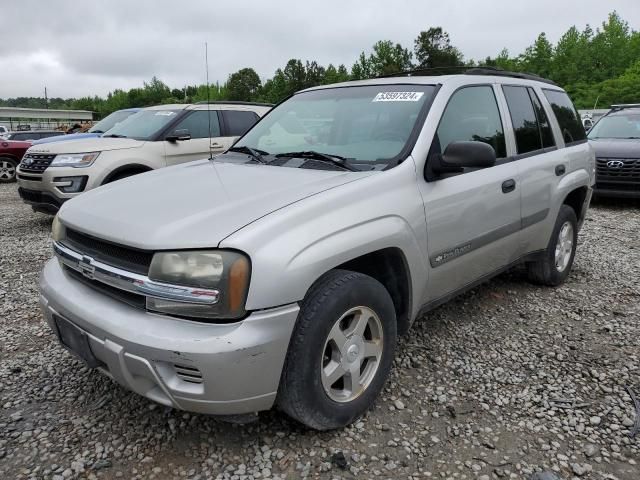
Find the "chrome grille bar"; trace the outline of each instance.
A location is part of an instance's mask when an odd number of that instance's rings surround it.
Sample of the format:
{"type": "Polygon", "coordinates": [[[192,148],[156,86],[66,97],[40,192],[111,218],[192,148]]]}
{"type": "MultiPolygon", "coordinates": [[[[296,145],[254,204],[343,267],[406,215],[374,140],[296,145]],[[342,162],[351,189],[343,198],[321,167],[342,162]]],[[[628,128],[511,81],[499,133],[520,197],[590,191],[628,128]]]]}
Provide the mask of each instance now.
{"type": "Polygon", "coordinates": [[[214,305],[218,303],[220,296],[220,292],[216,290],[161,283],[151,280],[146,276],[130,272],[101,262],[70,249],[58,242],[54,242],[54,253],[65,266],[78,272],[88,279],[103,283],[112,287],[140,295],[181,302],[205,305],[214,305]]]}

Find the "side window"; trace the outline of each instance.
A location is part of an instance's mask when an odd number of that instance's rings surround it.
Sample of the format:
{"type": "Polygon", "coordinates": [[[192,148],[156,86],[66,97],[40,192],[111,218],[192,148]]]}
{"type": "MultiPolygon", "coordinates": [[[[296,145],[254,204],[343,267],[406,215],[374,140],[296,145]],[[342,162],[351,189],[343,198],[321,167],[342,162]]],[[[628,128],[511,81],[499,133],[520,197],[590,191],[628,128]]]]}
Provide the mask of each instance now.
{"type": "Polygon", "coordinates": [[[473,86],[462,88],[453,94],[442,116],[437,131],[437,139],[440,144],[440,153],[444,152],[447,146],[453,141],[478,141],[486,143],[492,146],[496,152],[497,159],[506,157],[506,147],[503,128],[496,99],[492,87],[488,86],[473,86]]]}
{"type": "Polygon", "coordinates": [[[223,112],[224,117],[227,129],[227,136],[242,136],[260,119],[256,113],[249,111],[238,111],[228,110],[223,112]]]}
{"type": "Polygon", "coordinates": [[[545,111],[536,93],[532,88],[528,88],[529,94],[535,110],[541,134],[543,148],[546,148],[555,146],[555,142],[549,121],[545,111]]]}
{"type": "Polygon", "coordinates": [[[528,91],[526,87],[512,86],[502,86],[509,110],[514,130],[518,155],[542,149],[542,145],[539,127],[535,111],[528,91]]]}
{"type": "Polygon", "coordinates": [[[220,137],[220,128],[217,111],[213,110],[207,112],[205,109],[192,112],[175,126],[173,130],[180,130],[185,129],[189,131],[192,139],[215,137],[220,137]],[[209,121],[207,117],[208,113],[210,118],[211,135],[208,134],[209,121]]]}
{"type": "Polygon", "coordinates": [[[573,143],[580,142],[586,139],[586,133],[579,116],[573,104],[568,96],[564,91],[560,91],[544,89],[544,93],[551,106],[560,127],[565,143],[570,146],[573,143]]]}

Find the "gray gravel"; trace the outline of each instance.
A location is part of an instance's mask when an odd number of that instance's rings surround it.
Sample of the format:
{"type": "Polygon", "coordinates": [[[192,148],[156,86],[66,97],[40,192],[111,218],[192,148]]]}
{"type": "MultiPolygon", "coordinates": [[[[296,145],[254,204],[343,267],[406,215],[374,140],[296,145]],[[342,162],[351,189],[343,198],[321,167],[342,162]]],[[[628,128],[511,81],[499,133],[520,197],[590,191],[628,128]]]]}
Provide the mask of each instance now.
{"type": "Polygon", "coordinates": [[[43,263],[50,255],[50,217],[34,213],[19,201],[14,185],[0,185],[0,429],[0,479],[130,478],[251,479],[270,478],[421,478],[464,479],[529,478],[548,480],[575,478],[640,479],[640,438],[628,437],[636,415],[626,386],[640,395],[640,277],[640,203],[606,203],[593,206],[581,236],[574,271],[566,285],[556,289],[538,288],[526,283],[522,270],[512,271],[432,312],[402,340],[391,379],[374,409],[349,429],[321,434],[305,430],[276,411],[261,414],[258,422],[242,426],[162,407],[127,391],[100,374],[86,368],[60,347],[40,317],[36,280],[43,263]]]}

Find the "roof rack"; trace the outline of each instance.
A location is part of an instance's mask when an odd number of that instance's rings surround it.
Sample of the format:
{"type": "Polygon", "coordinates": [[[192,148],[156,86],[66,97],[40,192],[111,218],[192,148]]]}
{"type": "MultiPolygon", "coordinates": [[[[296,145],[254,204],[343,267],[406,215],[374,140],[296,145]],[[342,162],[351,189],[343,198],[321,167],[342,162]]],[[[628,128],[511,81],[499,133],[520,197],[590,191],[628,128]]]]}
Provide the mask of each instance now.
{"type": "Polygon", "coordinates": [[[612,111],[616,111],[625,109],[630,108],[640,108],[640,103],[635,103],[631,104],[617,104],[611,105],[611,109],[612,111]]]}
{"type": "Polygon", "coordinates": [[[422,68],[394,73],[394,74],[385,75],[375,78],[382,78],[402,76],[428,76],[454,74],[477,75],[482,75],[508,77],[537,81],[558,86],[555,82],[537,75],[523,72],[513,72],[494,67],[486,66],[479,67],[459,66],[454,66],[450,67],[444,67],[422,68]]]}
{"type": "Polygon", "coordinates": [[[206,101],[201,101],[195,103],[197,104],[207,104],[213,105],[217,104],[236,105],[258,106],[273,107],[275,104],[267,103],[256,102],[240,101],[206,101]]]}

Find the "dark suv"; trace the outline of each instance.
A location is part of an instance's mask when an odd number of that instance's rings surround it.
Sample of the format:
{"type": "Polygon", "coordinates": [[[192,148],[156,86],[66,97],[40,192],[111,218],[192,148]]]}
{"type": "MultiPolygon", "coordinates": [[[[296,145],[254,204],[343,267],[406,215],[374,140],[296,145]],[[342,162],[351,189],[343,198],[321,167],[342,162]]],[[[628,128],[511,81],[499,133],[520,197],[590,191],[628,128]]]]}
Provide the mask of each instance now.
{"type": "Polygon", "coordinates": [[[611,110],[595,124],[589,133],[588,137],[596,153],[597,163],[595,193],[600,196],[605,196],[633,198],[640,198],[640,104],[631,104],[627,105],[613,105],[611,110]]]}

